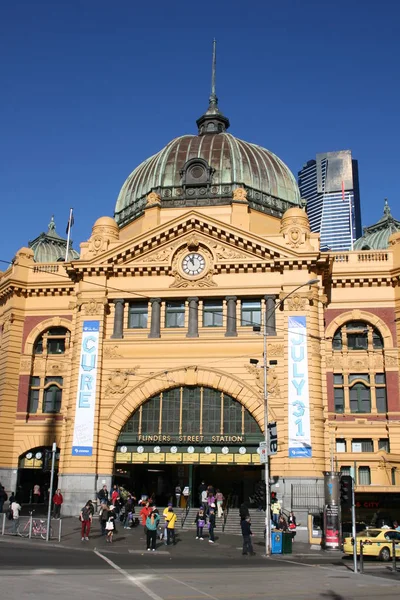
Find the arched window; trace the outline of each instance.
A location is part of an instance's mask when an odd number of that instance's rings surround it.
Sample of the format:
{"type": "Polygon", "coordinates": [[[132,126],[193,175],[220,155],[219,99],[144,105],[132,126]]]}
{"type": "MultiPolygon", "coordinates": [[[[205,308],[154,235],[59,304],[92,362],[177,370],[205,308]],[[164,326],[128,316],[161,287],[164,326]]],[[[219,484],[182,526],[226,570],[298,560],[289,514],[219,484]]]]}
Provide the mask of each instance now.
{"type": "Polygon", "coordinates": [[[121,433],[135,436],[160,435],[172,439],[177,436],[199,436],[199,442],[210,440],[214,436],[244,436],[252,438],[256,441],[263,439],[263,434],[257,422],[247,409],[239,402],[230,396],[220,391],[206,387],[178,387],[161,393],[151,398],[143,404],[139,408],[126,422],[121,433]]]}
{"type": "Polygon", "coordinates": [[[40,412],[50,414],[59,413],[61,409],[63,384],[63,378],[58,376],[48,376],[44,377],[32,376],[30,380],[28,403],[28,414],[34,414],[40,412]]]}
{"type": "Polygon", "coordinates": [[[34,355],[43,354],[47,354],[51,355],[64,354],[66,349],[69,347],[70,333],[65,327],[53,327],[42,333],[36,340],[34,346],[34,355]]]}
{"type": "Polygon", "coordinates": [[[336,331],[333,337],[332,344],[332,349],[335,351],[346,349],[350,351],[371,350],[378,350],[383,349],[384,346],[382,337],[379,331],[373,326],[363,321],[352,321],[345,324],[336,331]]]}

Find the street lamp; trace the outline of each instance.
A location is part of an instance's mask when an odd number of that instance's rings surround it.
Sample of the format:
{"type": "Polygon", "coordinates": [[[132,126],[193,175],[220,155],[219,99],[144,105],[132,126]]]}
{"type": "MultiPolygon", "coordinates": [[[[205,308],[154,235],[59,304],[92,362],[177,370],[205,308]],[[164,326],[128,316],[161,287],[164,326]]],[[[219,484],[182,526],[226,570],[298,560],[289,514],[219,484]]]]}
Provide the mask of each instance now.
{"type": "MultiPolygon", "coordinates": [[[[268,320],[267,307],[265,309],[263,328],[263,369],[264,379],[263,383],[264,393],[264,428],[265,442],[268,443],[268,398],[267,375],[268,371],[267,358],[267,326],[268,320]]],[[[265,536],[265,552],[267,557],[270,557],[271,553],[271,534],[270,495],[269,453],[268,455],[265,464],[266,505],[265,522],[266,538],[265,536]]],[[[278,308],[282,305],[285,300],[298,290],[303,287],[320,282],[318,279],[311,279],[295,288],[276,304],[270,314],[274,314],[278,308]]],[[[253,330],[261,330],[258,328],[253,328],[253,330]]],[[[269,449],[267,447],[267,454],[269,449]]]]}

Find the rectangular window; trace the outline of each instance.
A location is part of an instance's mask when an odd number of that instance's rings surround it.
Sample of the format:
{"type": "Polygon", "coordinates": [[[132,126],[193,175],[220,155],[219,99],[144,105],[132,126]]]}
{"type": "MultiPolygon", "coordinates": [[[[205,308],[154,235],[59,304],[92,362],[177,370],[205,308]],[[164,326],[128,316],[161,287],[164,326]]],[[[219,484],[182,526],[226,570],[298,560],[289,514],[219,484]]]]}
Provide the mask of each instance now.
{"type": "Polygon", "coordinates": [[[61,408],[62,396],[62,385],[63,381],[62,377],[45,377],[45,386],[43,400],[43,413],[59,413],[61,408]]]}
{"type": "Polygon", "coordinates": [[[378,440],[378,450],[383,450],[389,453],[390,451],[390,443],[388,438],[383,438],[378,440]]]}
{"type": "Polygon", "coordinates": [[[31,414],[35,414],[38,410],[40,390],[40,378],[34,376],[30,378],[30,383],[28,401],[28,412],[31,414]]]}
{"type": "Polygon", "coordinates": [[[371,439],[353,439],[352,442],[352,452],[370,452],[372,453],[374,451],[373,446],[373,440],[371,439]]]}
{"type": "Polygon", "coordinates": [[[61,354],[65,353],[65,338],[52,338],[48,337],[47,344],[47,353],[50,354],[61,354]]]}
{"type": "Polygon", "coordinates": [[[352,413],[371,413],[371,397],[370,388],[360,383],[356,383],[351,387],[349,391],[350,397],[350,409],[352,413]]]}
{"type": "Polygon", "coordinates": [[[261,301],[253,300],[242,300],[241,305],[241,326],[254,326],[261,325],[261,301]]]}
{"type": "Polygon", "coordinates": [[[203,388],[203,409],[202,420],[203,434],[219,434],[221,429],[221,392],[210,388],[203,388]]]}
{"type": "Polygon", "coordinates": [[[344,439],[336,439],[336,452],[339,453],[345,453],[346,451],[346,440],[344,439]]]}
{"type": "Polygon", "coordinates": [[[343,375],[341,374],[334,374],[333,376],[334,380],[333,378],[334,385],[343,385],[343,375]]]}
{"type": "Polygon", "coordinates": [[[366,466],[360,466],[358,470],[358,484],[361,485],[369,485],[371,484],[371,480],[370,467],[366,466]]]}
{"type": "Polygon", "coordinates": [[[223,305],[222,300],[210,300],[208,301],[204,301],[203,306],[203,327],[223,327],[223,305]]]}
{"type": "Polygon", "coordinates": [[[396,473],[397,469],[396,467],[392,467],[391,472],[391,481],[392,485],[396,485],[396,473]]]}
{"type": "Polygon", "coordinates": [[[165,323],[165,327],[170,328],[184,327],[185,323],[185,302],[175,301],[173,302],[166,302],[165,323]]]}
{"type": "Polygon", "coordinates": [[[234,400],[230,398],[224,397],[224,406],[223,421],[224,435],[237,434],[242,432],[242,406],[239,402],[234,400]]]}
{"type": "Polygon", "coordinates": [[[134,302],[129,305],[128,327],[136,329],[143,329],[147,328],[148,324],[148,302],[134,302]]]}
{"type": "Polygon", "coordinates": [[[142,435],[149,434],[157,434],[159,431],[159,425],[160,403],[160,396],[156,396],[149,401],[142,405],[142,429],[141,431],[142,435]]]}
{"type": "Polygon", "coordinates": [[[198,434],[200,430],[200,388],[186,388],[182,411],[182,421],[185,425],[185,431],[182,431],[183,435],[189,435],[198,434]]]}
{"type": "Polygon", "coordinates": [[[163,393],[162,412],[162,432],[168,435],[175,435],[179,434],[180,414],[180,398],[181,388],[176,388],[163,393]]]}
{"type": "Polygon", "coordinates": [[[344,389],[342,388],[334,388],[334,407],[335,413],[344,413],[344,389]]]}
{"type": "Polygon", "coordinates": [[[341,475],[345,475],[350,476],[351,474],[351,467],[349,466],[342,466],[341,465],[340,470],[341,475]]]}

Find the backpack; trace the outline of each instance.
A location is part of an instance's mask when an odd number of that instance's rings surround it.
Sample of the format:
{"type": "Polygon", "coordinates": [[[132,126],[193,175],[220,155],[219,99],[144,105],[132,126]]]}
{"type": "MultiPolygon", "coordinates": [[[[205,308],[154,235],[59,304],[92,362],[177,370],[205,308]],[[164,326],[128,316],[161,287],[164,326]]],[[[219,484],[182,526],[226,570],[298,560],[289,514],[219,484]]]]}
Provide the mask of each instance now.
{"type": "Polygon", "coordinates": [[[87,521],[90,520],[90,510],[86,507],[85,506],[82,510],[82,519],[83,521],[87,521]]]}
{"type": "Polygon", "coordinates": [[[13,520],[13,512],[11,508],[9,508],[7,512],[7,519],[12,520],[13,520]]]}

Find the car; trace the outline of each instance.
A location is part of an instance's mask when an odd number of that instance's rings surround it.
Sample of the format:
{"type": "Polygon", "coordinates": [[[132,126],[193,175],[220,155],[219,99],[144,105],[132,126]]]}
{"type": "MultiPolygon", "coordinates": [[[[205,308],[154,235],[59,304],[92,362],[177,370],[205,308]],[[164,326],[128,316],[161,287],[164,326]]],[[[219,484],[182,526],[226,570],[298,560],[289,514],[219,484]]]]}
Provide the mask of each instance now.
{"type": "MultiPolygon", "coordinates": [[[[392,541],[394,540],[398,542],[396,546],[396,557],[400,557],[400,531],[386,528],[380,529],[372,528],[370,529],[366,529],[357,534],[357,555],[360,555],[360,542],[363,541],[363,555],[375,557],[383,561],[389,561],[392,556],[392,541]]],[[[353,555],[353,548],[352,537],[345,537],[343,545],[343,550],[346,555],[353,555]]]]}

